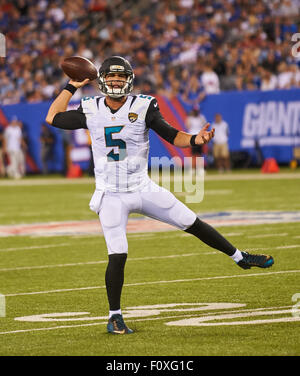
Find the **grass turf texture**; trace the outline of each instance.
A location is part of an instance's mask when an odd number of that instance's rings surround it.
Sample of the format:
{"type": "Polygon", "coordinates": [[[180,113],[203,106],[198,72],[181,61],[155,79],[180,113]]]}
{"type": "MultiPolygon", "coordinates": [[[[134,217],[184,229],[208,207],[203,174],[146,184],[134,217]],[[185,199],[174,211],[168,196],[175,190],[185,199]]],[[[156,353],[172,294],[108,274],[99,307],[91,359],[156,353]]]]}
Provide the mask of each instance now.
{"type": "MultiPolygon", "coordinates": [[[[43,330],[0,334],[0,355],[164,355],[300,355],[299,322],[271,322],[263,324],[220,326],[168,326],[164,323],[187,317],[199,317],[222,311],[167,311],[154,316],[126,319],[127,325],[137,332],[129,336],[111,336],[106,333],[105,320],[76,321],[28,322],[16,321],[15,317],[58,312],[89,312],[89,316],[107,316],[107,303],[104,279],[107,258],[104,237],[100,236],[62,236],[42,237],[16,236],[0,238],[0,293],[6,294],[6,317],[0,318],[0,333],[36,329],[43,330]],[[53,331],[43,329],[67,326],[53,331]]],[[[269,252],[275,257],[275,265],[270,269],[253,269],[245,271],[237,267],[230,258],[208,247],[195,238],[180,231],[128,235],[129,253],[126,267],[122,306],[127,307],[178,303],[225,302],[246,304],[240,310],[266,308],[293,307],[292,296],[299,292],[300,248],[300,223],[282,223],[261,225],[222,227],[217,229],[239,248],[263,253],[269,252]]],[[[69,184],[66,180],[66,184],[0,186],[1,213],[0,224],[28,223],[67,220],[95,219],[95,215],[88,209],[89,197],[93,190],[93,183],[69,184]]],[[[237,180],[205,181],[205,190],[217,193],[205,195],[203,203],[187,205],[197,212],[240,210],[268,210],[299,211],[299,179],[272,179],[256,180],[254,172],[253,179],[237,180]]],[[[292,318],[291,312],[278,315],[247,317],[233,320],[292,318]]],[[[184,195],[177,195],[184,202],[184,195]]]]}

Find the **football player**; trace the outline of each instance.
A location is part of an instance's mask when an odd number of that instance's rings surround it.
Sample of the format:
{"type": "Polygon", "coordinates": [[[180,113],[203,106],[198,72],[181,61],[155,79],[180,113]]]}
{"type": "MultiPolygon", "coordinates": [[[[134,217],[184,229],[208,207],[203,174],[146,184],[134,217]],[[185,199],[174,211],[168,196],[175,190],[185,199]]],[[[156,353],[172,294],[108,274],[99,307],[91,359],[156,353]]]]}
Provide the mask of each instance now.
{"type": "Polygon", "coordinates": [[[105,60],[99,70],[99,87],[103,96],[87,97],[82,99],[78,110],[66,111],[69,101],[76,90],[88,83],[88,78],[82,82],[70,81],[50,106],[46,119],[48,123],[56,127],[69,130],[85,128],[90,132],[95,170],[96,188],[90,202],[90,208],[99,215],[108,251],[108,263],[105,275],[105,279],[109,308],[109,315],[107,329],[109,333],[120,334],[129,334],[134,332],[124,324],[120,303],[124,278],[124,269],[128,251],[126,232],[126,226],[129,214],[133,212],[145,215],[170,224],[195,236],[208,245],[228,255],[243,269],[248,269],[254,266],[264,268],[270,267],[274,262],[273,257],[266,255],[253,255],[239,250],[212,227],[198,218],[195,213],[175,197],[172,193],[156,184],[148,177],[149,129],[153,129],[161,138],[176,146],[183,148],[207,143],[214,137],[214,129],[209,130],[209,124],[205,124],[198,134],[193,135],[177,130],[167,123],[160,112],[158,104],[154,97],[146,95],[130,95],[133,88],[134,73],[130,63],[122,57],[112,56],[105,60]]]}

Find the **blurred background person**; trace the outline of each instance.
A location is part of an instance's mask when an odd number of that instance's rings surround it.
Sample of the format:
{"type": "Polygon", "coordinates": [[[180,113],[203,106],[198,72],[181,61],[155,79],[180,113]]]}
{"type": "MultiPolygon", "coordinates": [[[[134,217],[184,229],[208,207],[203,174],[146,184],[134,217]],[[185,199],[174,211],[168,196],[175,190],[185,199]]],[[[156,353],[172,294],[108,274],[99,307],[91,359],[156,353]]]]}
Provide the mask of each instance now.
{"type": "Polygon", "coordinates": [[[48,162],[53,159],[52,158],[52,153],[55,139],[53,134],[48,126],[44,123],[42,124],[40,141],[41,143],[41,153],[42,169],[42,173],[47,175],[49,171],[48,166],[48,162]]]}
{"type": "Polygon", "coordinates": [[[59,129],[59,130],[62,140],[64,155],[64,161],[62,173],[63,176],[67,176],[68,172],[70,169],[72,165],[71,153],[73,148],[72,137],[72,133],[64,130],[63,129],[59,129]]]}
{"type": "Polygon", "coordinates": [[[89,148],[90,152],[90,156],[88,170],[88,175],[90,176],[94,176],[94,163],[92,151],[92,145],[90,133],[87,129],[86,133],[87,135],[89,148]]]}
{"type": "Polygon", "coordinates": [[[25,142],[23,138],[22,129],[22,125],[20,121],[14,116],[11,121],[5,129],[3,137],[4,137],[4,150],[8,157],[7,176],[16,179],[22,178],[25,174],[25,158],[24,151],[26,150],[26,146],[25,142]]]}
{"type": "MultiPolygon", "coordinates": [[[[204,115],[200,113],[200,108],[195,106],[189,114],[186,119],[186,124],[187,132],[190,134],[195,135],[193,134],[198,134],[199,132],[207,122],[207,121],[204,115]]],[[[192,168],[196,168],[196,159],[197,157],[201,157],[204,150],[203,146],[207,146],[205,145],[195,145],[197,146],[192,146],[192,168]]]]}
{"type": "Polygon", "coordinates": [[[211,127],[215,128],[215,135],[213,141],[213,154],[215,162],[216,167],[219,172],[228,171],[230,170],[230,155],[228,143],[229,131],[229,127],[227,122],[223,120],[220,113],[215,114],[215,120],[211,127]]]}
{"type": "Polygon", "coordinates": [[[266,69],[261,68],[261,85],[260,89],[263,91],[271,90],[275,90],[277,87],[277,79],[276,75],[272,74],[272,72],[266,69]]]}
{"type": "Polygon", "coordinates": [[[3,129],[0,125],[0,177],[4,177],[5,175],[5,169],[4,158],[3,141],[3,129]]]}
{"type": "Polygon", "coordinates": [[[206,94],[218,94],[220,91],[220,81],[218,76],[213,70],[210,64],[211,63],[206,62],[203,67],[203,72],[201,75],[201,82],[203,86],[204,90],[206,94]]]}
{"type": "Polygon", "coordinates": [[[293,73],[289,65],[288,66],[285,62],[281,62],[278,67],[278,73],[279,71],[278,78],[278,88],[281,89],[290,89],[292,85],[293,81],[293,73]]]}

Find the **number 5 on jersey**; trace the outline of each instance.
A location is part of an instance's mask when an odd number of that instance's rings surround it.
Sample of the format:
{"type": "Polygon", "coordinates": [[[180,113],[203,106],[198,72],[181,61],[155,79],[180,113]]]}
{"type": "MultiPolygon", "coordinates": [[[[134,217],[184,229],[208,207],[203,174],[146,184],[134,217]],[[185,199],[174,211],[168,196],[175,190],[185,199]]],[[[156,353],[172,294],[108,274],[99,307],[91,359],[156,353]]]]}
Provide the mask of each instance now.
{"type": "Polygon", "coordinates": [[[121,161],[125,159],[127,155],[126,148],[126,142],[119,138],[113,138],[112,136],[113,134],[118,133],[122,130],[124,126],[113,126],[111,127],[105,127],[104,130],[106,145],[108,147],[118,147],[118,152],[116,152],[113,148],[107,155],[107,159],[109,162],[114,161],[121,161]]]}

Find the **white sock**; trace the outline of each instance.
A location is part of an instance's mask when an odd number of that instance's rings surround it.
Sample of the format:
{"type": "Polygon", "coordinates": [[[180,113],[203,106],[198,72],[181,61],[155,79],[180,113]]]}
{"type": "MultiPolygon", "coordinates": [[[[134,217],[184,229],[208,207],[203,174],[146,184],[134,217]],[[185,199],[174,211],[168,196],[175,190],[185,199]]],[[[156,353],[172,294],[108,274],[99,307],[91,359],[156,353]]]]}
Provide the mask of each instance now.
{"type": "Polygon", "coordinates": [[[109,318],[111,318],[111,316],[115,314],[119,314],[122,315],[121,310],[120,308],[119,310],[109,311],[109,318]]]}
{"type": "Polygon", "coordinates": [[[231,256],[230,256],[236,263],[240,261],[242,258],[243,260],[243,258],[242,254],[240,250],[236,249],[236,252],[231,256]]]}

